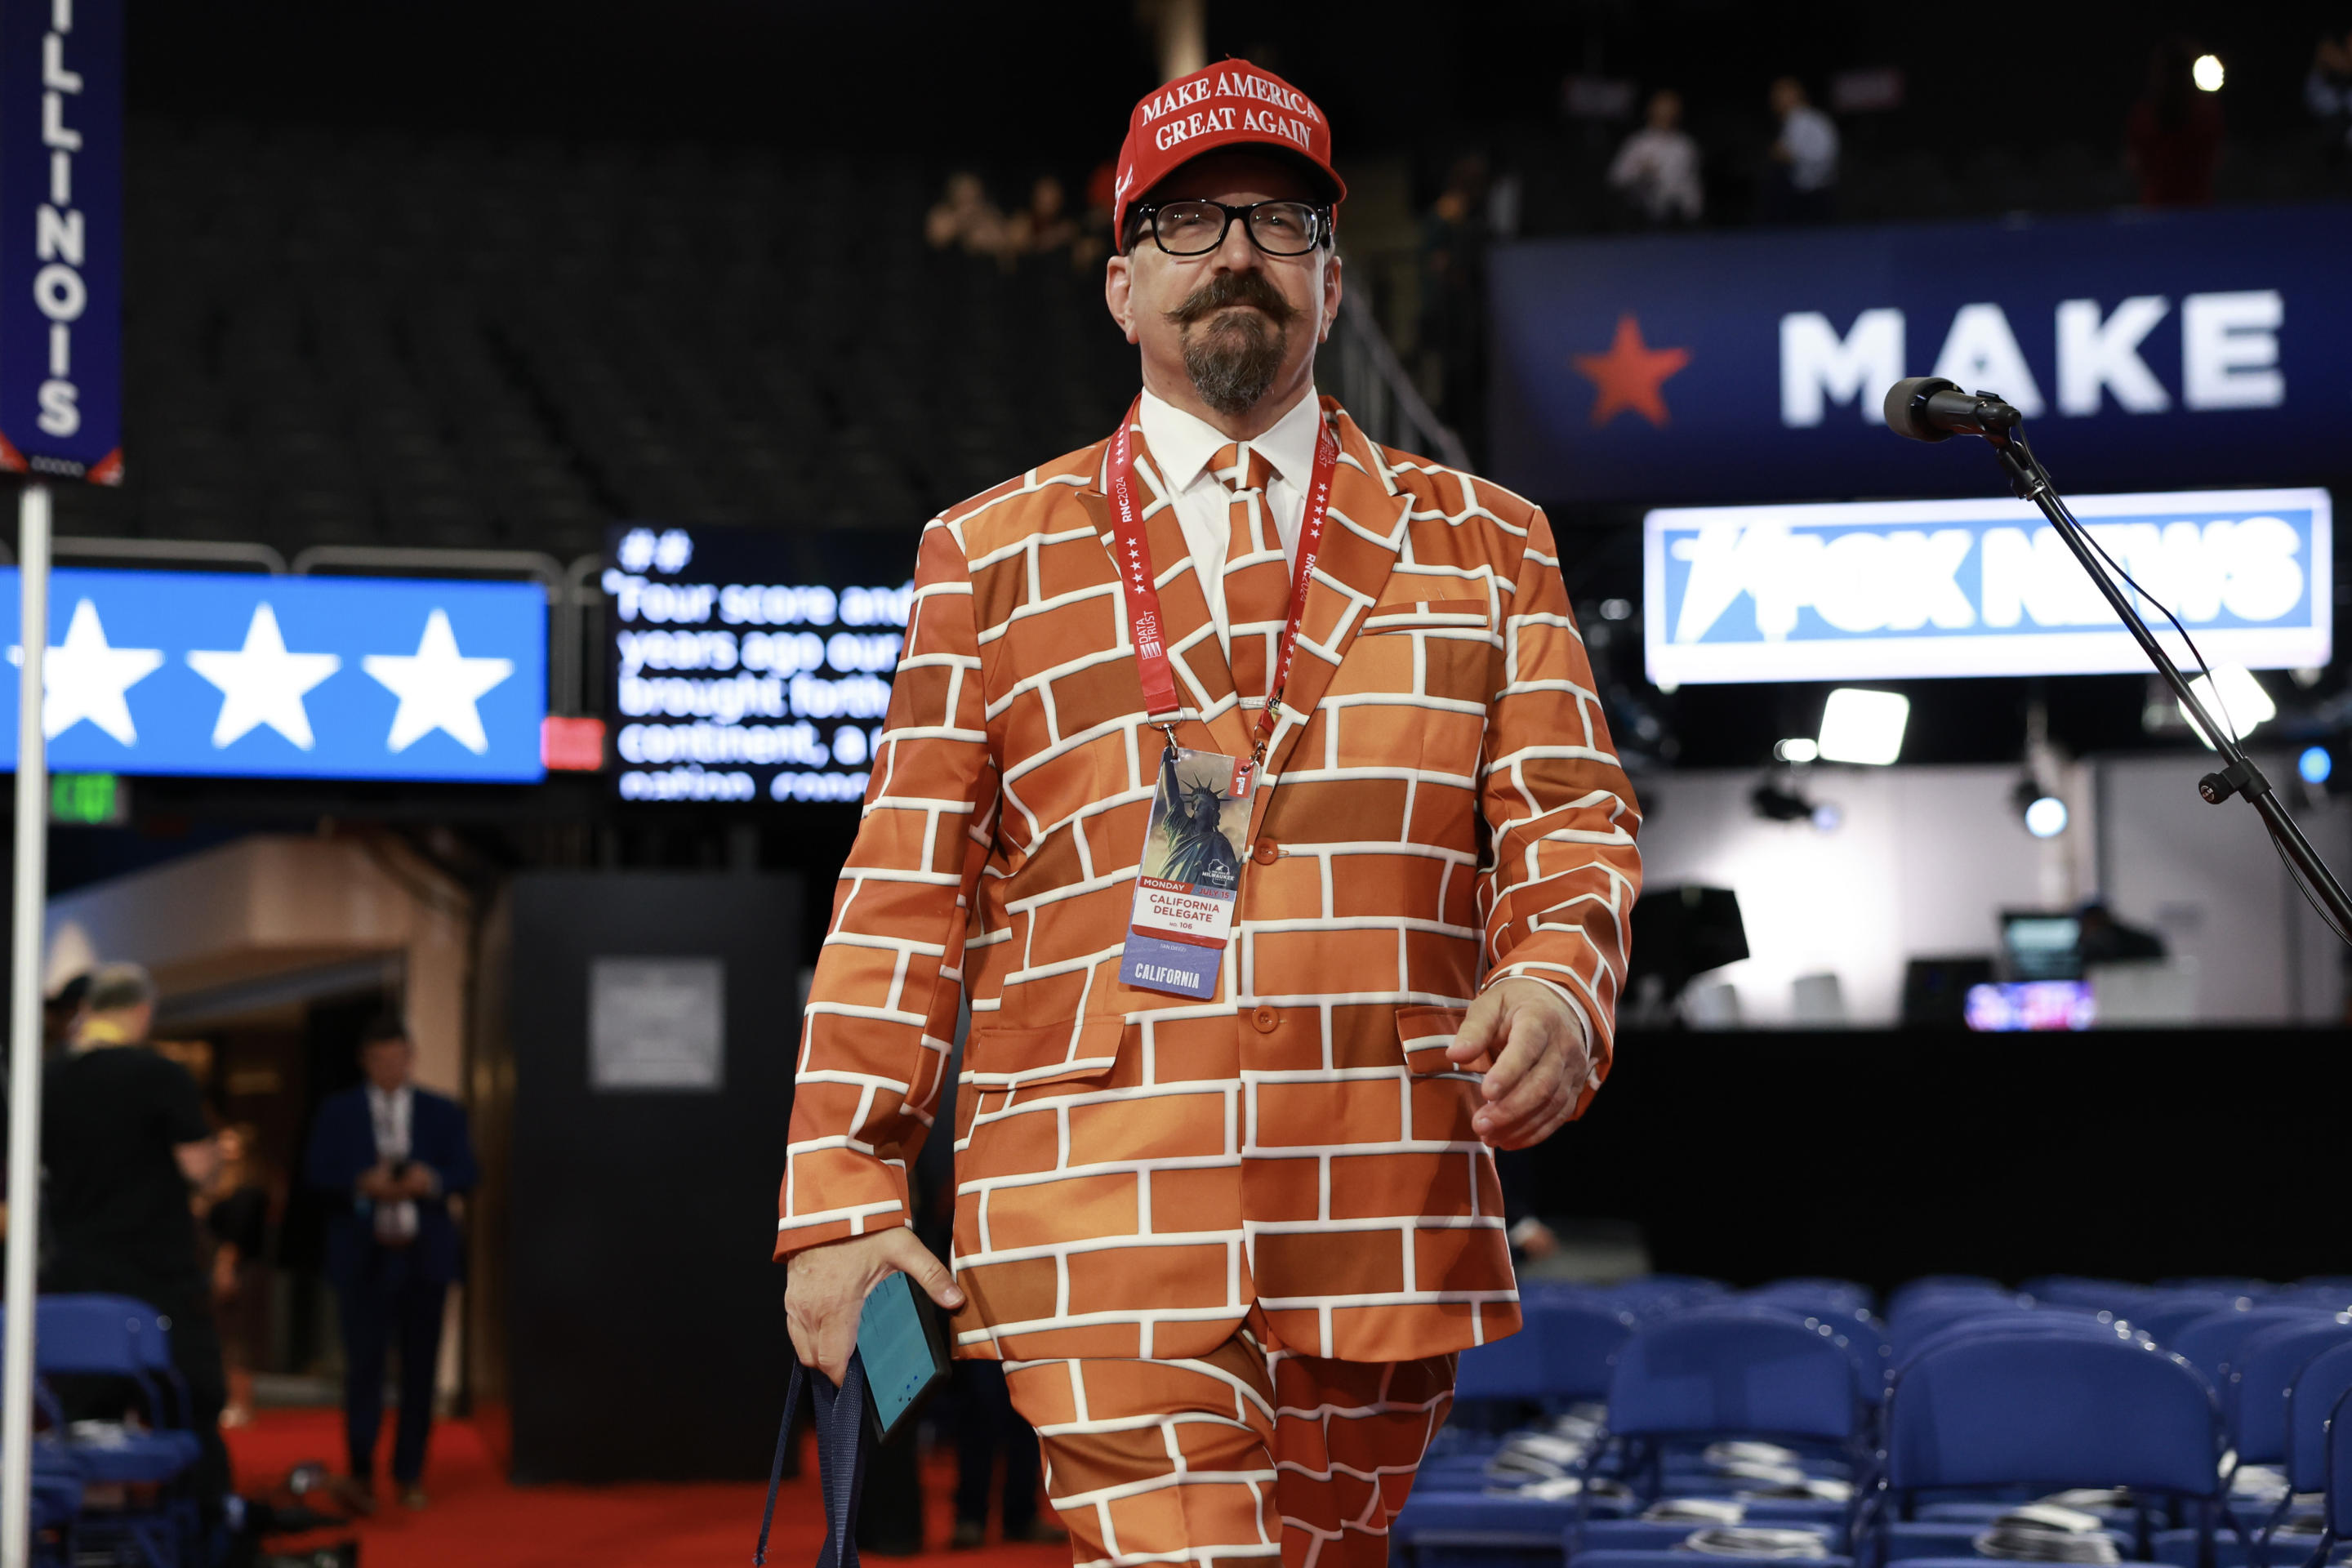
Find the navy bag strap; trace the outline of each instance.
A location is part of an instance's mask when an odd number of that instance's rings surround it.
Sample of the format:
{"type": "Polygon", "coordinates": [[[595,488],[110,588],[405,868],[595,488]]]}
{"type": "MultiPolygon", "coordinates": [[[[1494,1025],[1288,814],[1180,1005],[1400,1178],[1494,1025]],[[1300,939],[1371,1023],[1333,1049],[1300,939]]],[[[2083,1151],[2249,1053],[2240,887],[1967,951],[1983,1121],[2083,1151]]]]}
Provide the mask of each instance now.
{"type": "Polygon", "coordinates": [[[867,1458],[866,1375],[861,1354],[854,1352],[838,1388],[821,1373],[809,1374],[794,1357],[753,1563],[755,1568],[763,1568],[776,1500],[792,1436],[793,1420],[803,1380],[814,1394],[821,1488],[828,1531],[815,1568],[859,1568],[854,1529],[867,1458]]]}

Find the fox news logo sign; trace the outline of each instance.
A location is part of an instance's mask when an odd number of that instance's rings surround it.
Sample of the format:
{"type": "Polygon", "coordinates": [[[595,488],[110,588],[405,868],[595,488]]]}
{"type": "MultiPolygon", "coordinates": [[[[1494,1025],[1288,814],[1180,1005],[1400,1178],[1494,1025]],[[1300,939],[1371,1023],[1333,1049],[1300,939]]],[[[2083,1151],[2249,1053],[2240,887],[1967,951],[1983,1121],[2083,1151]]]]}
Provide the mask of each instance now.
{"type": "MultiPolygon", "coordinates": [[[[1648,675],[1659,684],[2135,672],[2145,658],[2064,542],[2029,503],[2000,500],[1656,510],[1645,517],[1645,636],[1648,675]]],[[[2187,663],[2159,605],[2177,614],[2209,660],[2256,668],[2324,666],[2332,655],[2331,499],[2323,489],[2094,496],[2072,503],[2091,536],[2145,591],[2137,606],[2187,663]]]]}

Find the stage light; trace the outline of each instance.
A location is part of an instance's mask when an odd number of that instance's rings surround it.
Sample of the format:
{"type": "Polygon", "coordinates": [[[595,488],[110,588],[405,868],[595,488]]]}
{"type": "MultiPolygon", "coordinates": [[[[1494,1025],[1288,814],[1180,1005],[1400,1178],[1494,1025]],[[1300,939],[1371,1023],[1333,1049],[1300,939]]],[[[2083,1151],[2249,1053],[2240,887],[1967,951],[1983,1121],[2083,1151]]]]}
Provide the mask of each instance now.
{"type": "MultiPolygon", "coordinates": [[[[2277,714],[2275,705],[2258,679],[2242,666],[2223,665],[2190,682],[2190,690],[2214,720],[2228,730],[2231,739],[2242,740],[2277,714]]],[[[2210,749],[2213,745],[2184,705],[2177,705],[2201,742],[2210,749]]]]}
{"type": "Polygon", "coordinates": [[[1819,756],[1818,743],[1811,738],[1796,737],[1779,741],[1774,747],[1775,759],[1784,763],[1801,764],[1814,762],[1819,756]]]}
{"type": "Polygon", "coordinates": [[[1602,601],[1600,608],[1602,618],[1611,621],[1622,621],[1630,618],[1633,613],[1633,605],[1629,600],[1620,597],[1612,597],[1602,601]]]}
{"type": "Polygon", "coordinates": [[[1818,742],[1818,755],[1822,760],[1874,765],[1892,764],[1899,756],[1907,721],[1909,700],[1903,694],[1851,688],[1833,689],[1827,699],[1818,742]]]}
{"type": "Polygon", "coordinates": [[[2046,839],[2054,837],[2064,831],[2068,823],[2068,811],[2064,802],[2055,796],[2044,795],[2028,803],[2023,814],[2024,823],[2028,832],[2036,838],[2046,839]]]}
{"type": "Polygon", "coordinates": [[[2214,55],[2207,54],[2197,58],[2191,68],[2192,79],[2198,89],[2208,93],[2219,91],[2224,83],[2225,72],[2222,62],[2214,55]]]}
{"type": "Polygon", "coordinates": [[[2326,746],[2313,744],[2303,751],[2297,759],[2297,773],[2305,784],[2315,786],[2325,785],[2333,773],[2333,757],[2326,746]]]}

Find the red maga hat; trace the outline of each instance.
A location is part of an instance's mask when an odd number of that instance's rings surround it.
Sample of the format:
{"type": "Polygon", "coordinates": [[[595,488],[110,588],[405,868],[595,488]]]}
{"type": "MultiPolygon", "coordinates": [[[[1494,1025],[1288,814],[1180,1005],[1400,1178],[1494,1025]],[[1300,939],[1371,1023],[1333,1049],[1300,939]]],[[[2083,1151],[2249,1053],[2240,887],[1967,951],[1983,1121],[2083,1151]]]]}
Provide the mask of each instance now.
{"type": "Polygon", "coordinates": [[[1245,61],[1228,59],[1163,85],[1137,104],[1118,157],[1113,207],[1114,245],[1120,244],[1129,206],[1182,164],[1207,153],[1235,147],[1263,148],[1290,156],[1327,186],[1331,203],[1345,199],[1346,187],[1331,165],[1329,123],[1314,101],[1277,76],[1245,61]]]}

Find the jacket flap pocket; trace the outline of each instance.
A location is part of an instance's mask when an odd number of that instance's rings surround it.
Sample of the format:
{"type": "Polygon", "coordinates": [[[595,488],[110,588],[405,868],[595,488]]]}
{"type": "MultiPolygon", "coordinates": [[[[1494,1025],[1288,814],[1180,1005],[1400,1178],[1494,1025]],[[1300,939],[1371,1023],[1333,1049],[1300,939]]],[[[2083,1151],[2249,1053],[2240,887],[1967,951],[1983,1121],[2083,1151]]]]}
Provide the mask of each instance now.
{"type": "Polygon", "coordinates": [[[985,1089],[1024,1089],[1048,1084],[1078,1083],[1107,1077],[1115,1063],[1127,1026],[1124,1018],[1111,1015],[1033,1028],[973,1027],[968,1041],[964,1072],[975,1086],[985,1089]]]}
{"type": "Polygon", "coordinates": [[[1420,630],[1486,630],[1489,628],[1489,604],[1486,598],[1464,598],[1456,599],[1437,599],[1375,605],[1361,627],[1362,635],[1420,630]]]}
{"type": "Polygon", "coordinates": [[[1465,1008],[1435,1005],[1407,1005],[1396,1009],[1397,1031],[1409,1069],[1416,1075],[1474,1071],[1474,1067],[1454,1064],[1445,1055],[1446,1049],[1453,1044],[1467,1014],[1465,1008]]]}

